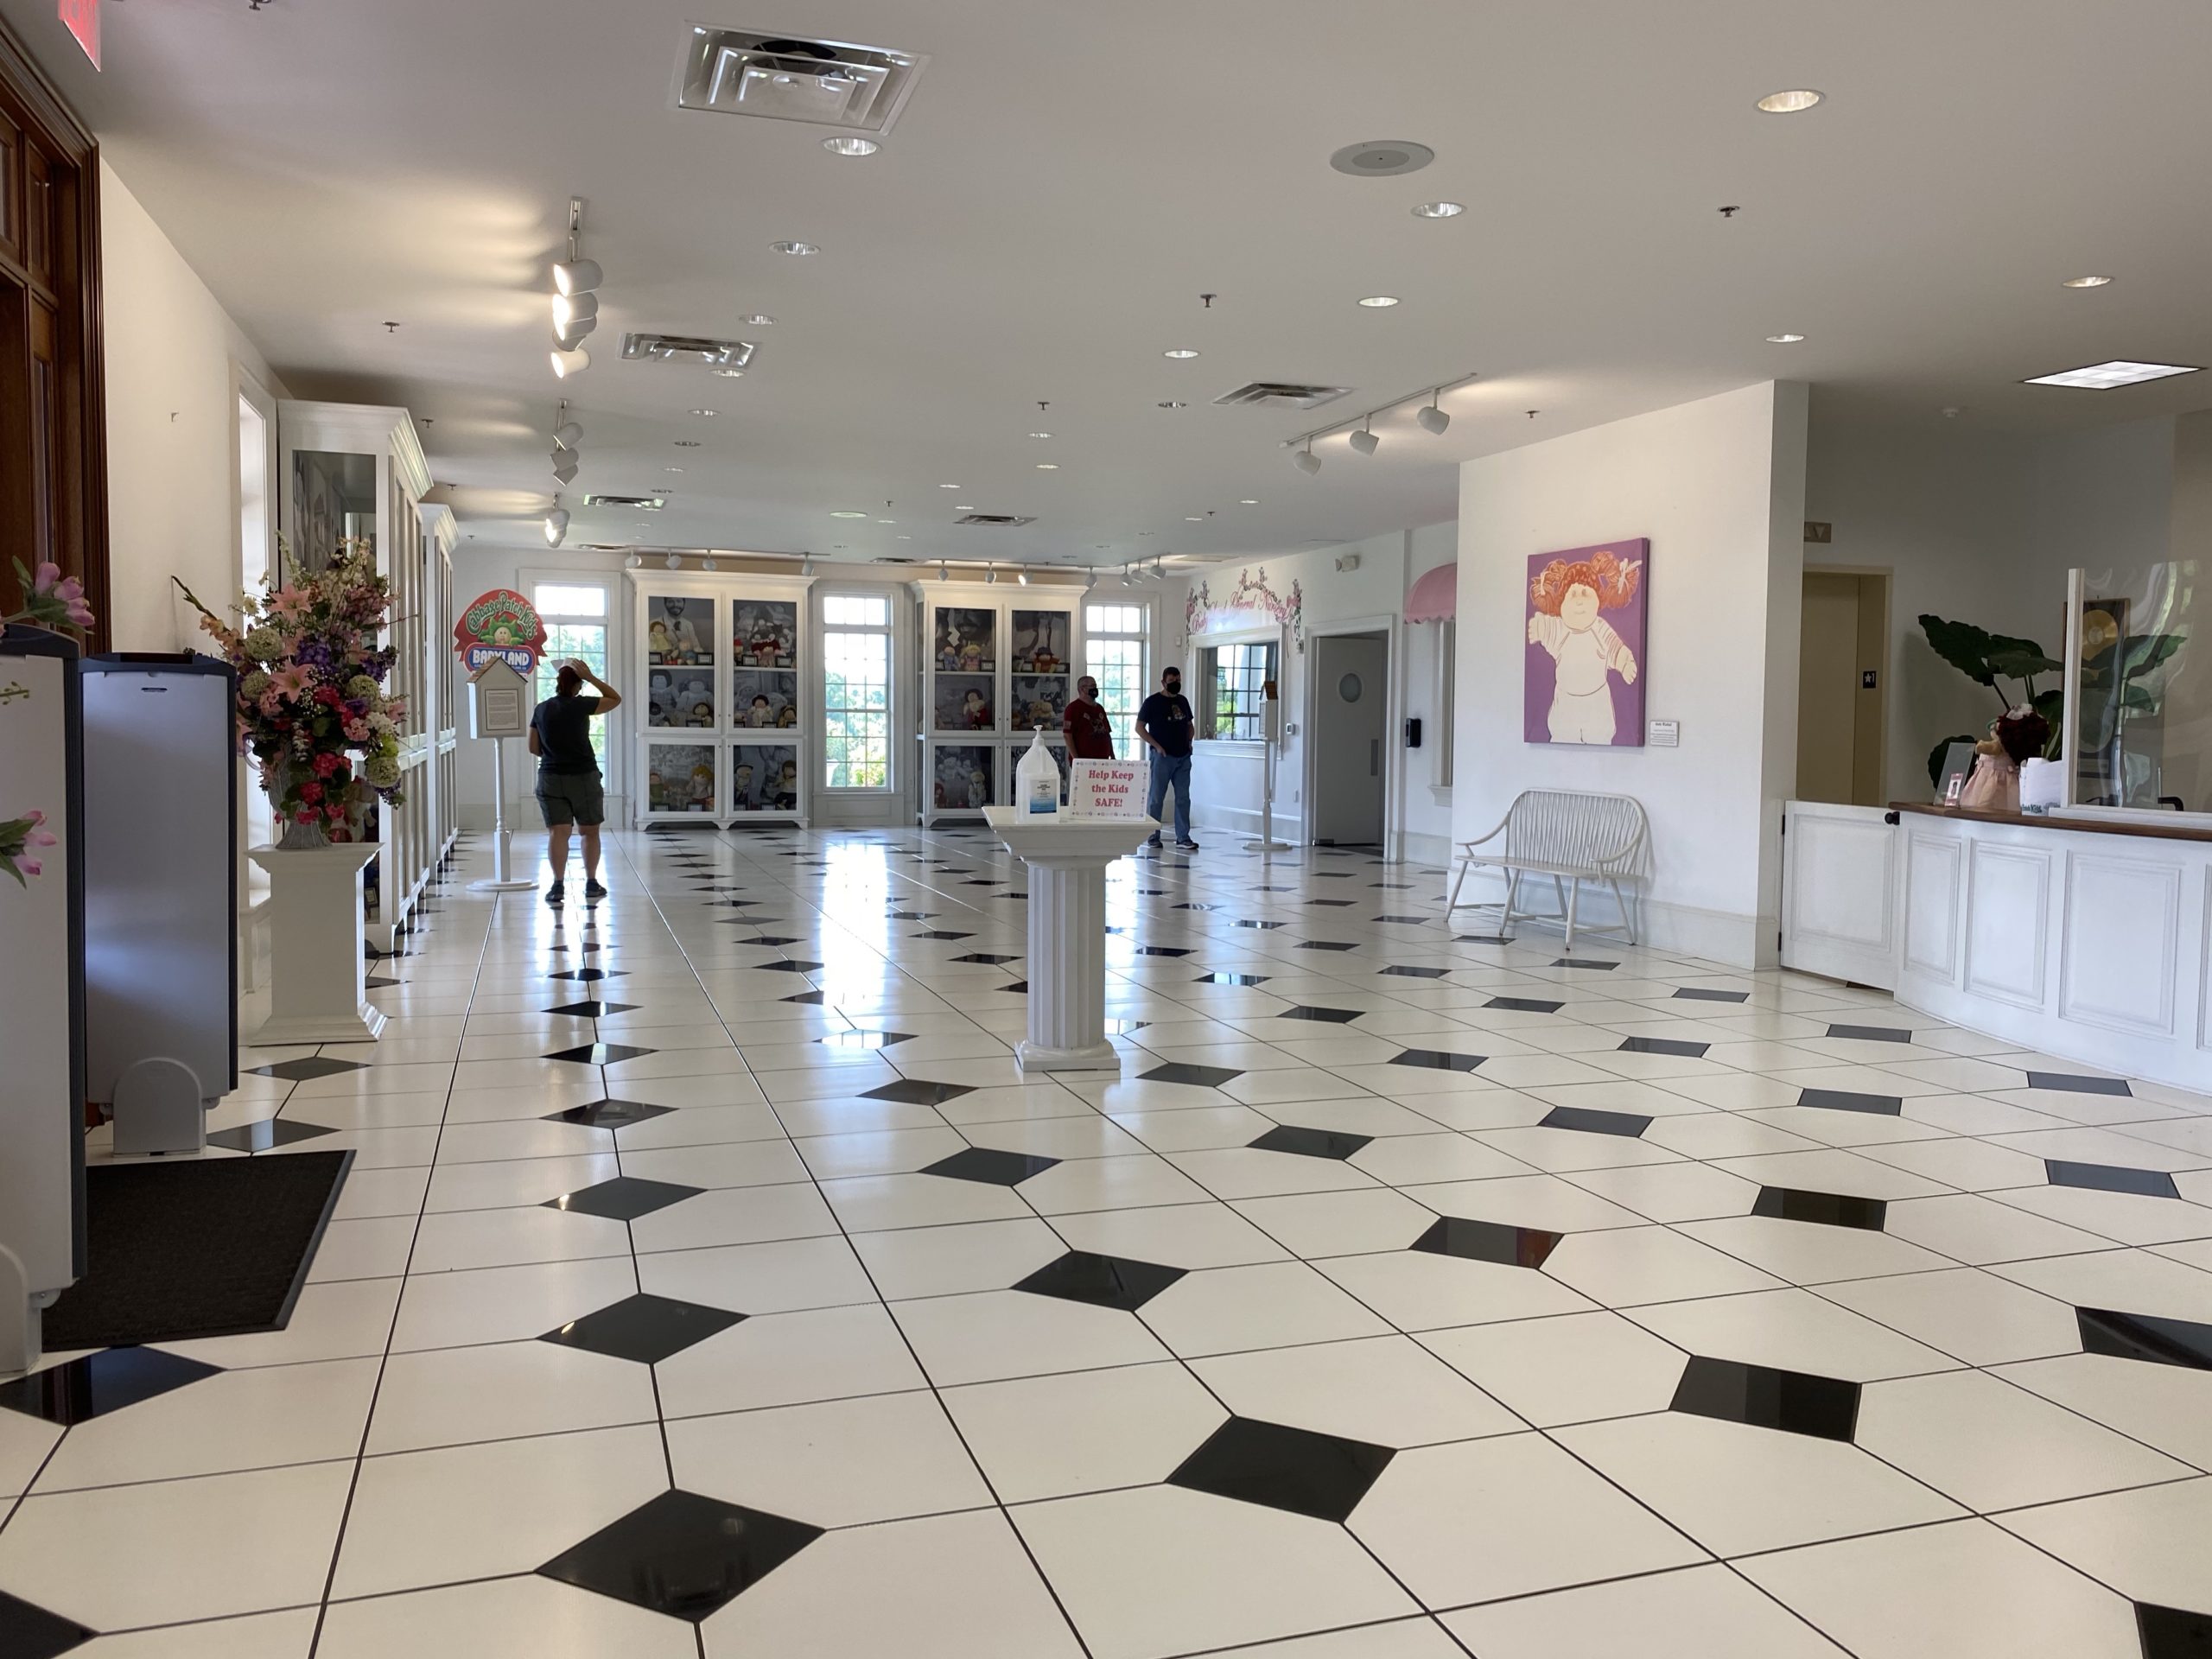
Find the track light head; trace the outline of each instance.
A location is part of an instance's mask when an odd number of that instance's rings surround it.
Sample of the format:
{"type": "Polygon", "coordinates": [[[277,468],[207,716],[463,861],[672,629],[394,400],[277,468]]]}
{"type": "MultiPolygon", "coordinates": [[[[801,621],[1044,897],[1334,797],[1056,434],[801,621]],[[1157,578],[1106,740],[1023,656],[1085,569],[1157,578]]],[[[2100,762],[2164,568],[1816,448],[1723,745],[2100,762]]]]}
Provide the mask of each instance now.
{"type": "Polygon", "coordinates": [[[1379,448],[1381,440],[1368,426],[1349,435],[1349,444],[1353,450],[1365,456],[1372,456],[1379,448]]]}
{"type": "Polygon", "coordinates": [[[551,298],[551,312],[556,330],[564,334],[571,332],[578,323],[595,323],[599,307],[596,295],[589,293],[557,293],[551,298]]]}
{"type": "Polygon", "coordinates": [[[672,550],[666,555],[664,562],[666,568],[671,570],[679,570],[682,567],[682,558],[680,554],[672,550]]]}
{"type": "Polygon", "coordinates": [[[940,582],[949,582],[949,566],[941,560],[939,572],[940,582]]]}
{"type": "Polygon", "coordinates": [[[815,562],[810,555],[803,559],[800,573],[803,576],[812,576],[815,573],[815,562]]]}
{"type": "Polygon", "coordinates": [[[553,475],[558,482],[566,485],[573,481],[578,472],[578,458],[575,452],[556,451],[553,475]]]}
{"type": "Polygon", "coordinates": [[[570,514],[564,509],[556,507],[547,514],[543,521],[543,531],[548,546],[559,547],[564,538],[570,521],[570,514]]]}
{"type": "Polygon", "coordinates": [[[986,585],[995,585],[998,579],[998,574],[995,565],[987,568],[986,585]]]}
{"type": "Polygon", "coordinates": [[[711,557],[705,557],[701,562],[701,569],[704,571],[711,573],[718,569],[717,562],[711,557]]]}
{"type": "Polygon", "coordinates": [[[1433,401],[1432,404],[1419,410],[1415,418],[1421,428],[1432,435],[1441,435],[1449,427],[1452,417],[1433,401]]]}
{"type": "Polygon", "coordinates": [[[626,556],[624,563],[626,568],[633,570],[642,568],[642,557],[634,550],[626,556]]]}
{"type": "Polygon", "coordinates": [[[585,258],[573,258],[556,264],[552,267],[553,282],[557,293],[564,296],[587,295],[598,289],[603,281],[603,273],[598,262],[585,258]]]}
{"type": "Polygon", "coordinates": [[[1311,476],[1318,473],[1322,464],[1321,458],[1313,452],[1309,444],[1306,448],[1294,453],[1292,459],[1294,466],[1304,474],[1311,476]]]}
{"type": "Polygon", "coordinates": [[[583,430],[580,424],[573,421],[565,421],[556,429],[553,435],[556,443],[563,448],[574,449],[578,448],[583,437],[583,430]]]}
{"type": "Polygon", "coordinates": [[[1024,568],[1017,572],[1017,579],[1020,585],[1026,587],[1029,585],[1031,580],[1029,572],[1024,568]]]}
{"type": "Polygon", "coordinates": [[[565,379],[588,368],[590,362],[588,353],[579,347],[564,349],[557,347],[550,354],[552,371],[557,378],[565,379]]]}
{"type": "Polygon", "coordinates": [[[1086,591],[1095,588],[1097,582],[1097,573],[1095,568],[1087,571],[1085,582],[1084,585],[1086,591]]]}

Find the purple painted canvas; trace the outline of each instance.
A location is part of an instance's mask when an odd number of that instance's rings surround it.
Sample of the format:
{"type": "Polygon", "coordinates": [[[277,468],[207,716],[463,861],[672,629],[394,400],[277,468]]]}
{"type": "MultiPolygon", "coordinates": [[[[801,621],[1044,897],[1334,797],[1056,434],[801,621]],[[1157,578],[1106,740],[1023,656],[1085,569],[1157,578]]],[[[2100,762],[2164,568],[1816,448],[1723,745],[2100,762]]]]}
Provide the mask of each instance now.
{"type": "Polygon", "coordinates": [[[1534,743],[1638,746],[1645,742],[1644,691],[1649,540],[1640,538],[1529,556],[1526,613],[1524,689],[1524,741],[1534,743]]]}

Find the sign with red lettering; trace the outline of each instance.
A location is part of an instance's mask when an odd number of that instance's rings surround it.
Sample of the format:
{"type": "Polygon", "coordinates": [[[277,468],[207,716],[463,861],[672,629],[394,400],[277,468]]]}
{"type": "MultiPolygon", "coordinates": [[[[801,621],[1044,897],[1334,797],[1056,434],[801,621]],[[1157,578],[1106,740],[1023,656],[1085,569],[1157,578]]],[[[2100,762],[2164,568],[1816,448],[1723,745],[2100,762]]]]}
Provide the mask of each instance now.
{"type": "Polygon", "coordinates": [[[101,67],[100,23],[99,9],[99,0],[59,0],[58,16],[76,40],[96,70],[101,67]]]}
{"type": "Polygon", "coordinates": [[[532,672],[547,637],[543,621],[528,599],[513,590],[498,588],[481,595],[465,608],[454,626],[454,643],[464,666],[473,673],[493,661],[503,661],[525,677],[532,672]]]}
{"type": "Polygon", "coordinates": [[[1135,760],[1076,759],[1070,763],[1069,802],[1064,816],[1097,818],[1136,819],[1145,817],[1147,792],[1144,765],[1135,760]]]}

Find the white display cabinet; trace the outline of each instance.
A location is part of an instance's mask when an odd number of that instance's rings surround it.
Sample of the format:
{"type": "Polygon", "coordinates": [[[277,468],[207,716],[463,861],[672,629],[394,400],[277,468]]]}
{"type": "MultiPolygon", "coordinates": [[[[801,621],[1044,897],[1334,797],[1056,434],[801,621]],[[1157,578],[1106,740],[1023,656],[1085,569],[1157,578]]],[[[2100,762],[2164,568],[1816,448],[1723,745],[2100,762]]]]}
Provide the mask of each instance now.
{"type": "Polygon", "coordinates": [[[633,821],[640,824],[708,821],[721,828],[752,822],[808,822],[811,776],[804,672],[809,581],[773,576],[631,571],[636,632],[630,694],[640,783],[633,796],[633,821]]]}
{"type": "Polygon", "coordinates": [[[386,690],[406,699],[399,806],[379,805],[375,819],[379,846],[366,899],[366,940],[378,952],[394,950],[450,841],[440,821],[440,734],[453,722],[443,703],[451,683],[442,671],[441,586],[448,589],[450,535],[426,524],[419,503],[432,484],[412,416],[404,408],[284,400],[278,404],[282,523],[286,542],[283,576],[318,572],[347,538],[369,542],[391,593],[385,639],[397,652],[386,690]]]}
{"type": "Polygon", "coordinates": [[[980,817],[983,806],[1009,801],[1014,768],[1039,725],[1057,734],[1077,677],[1081,613],[1078,593],[966,582],[915,582],[919,622],[921,742],[927,760],[918,801],[921,823],[980,817]]]}

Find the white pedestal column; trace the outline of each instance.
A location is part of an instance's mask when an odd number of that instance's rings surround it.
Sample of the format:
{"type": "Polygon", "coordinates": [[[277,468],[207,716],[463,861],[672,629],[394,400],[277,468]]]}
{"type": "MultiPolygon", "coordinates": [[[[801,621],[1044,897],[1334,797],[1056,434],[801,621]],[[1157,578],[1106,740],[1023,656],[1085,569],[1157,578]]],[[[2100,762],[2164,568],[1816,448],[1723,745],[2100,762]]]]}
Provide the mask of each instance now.
{"type": "Polygon", "coordinates": [[[272,1014],[250,1041],[255,1046],[377,1040],[387,1021],[385,1014],[365,1001],[363,871],[379,849],[378,842],[351,842],[305,849],[256,849],[248,855],[270,874],[272,1014]]]}
{"type": "Polygon", "coordinates": [[[1023,859],[1028,869],[1027,972],[1028,995],[1027,1036],[1015,1050],[1018,1064],[1026,1070],[1110,1069],[1118,1065],[1117,1053],[1104,1034],[1105,868],[1131,851],[1157,827],[1152,819],[1086,820],[1022,816],[1011,807],[985,808],[986,820],[1007,847],[1023,859]]]}

